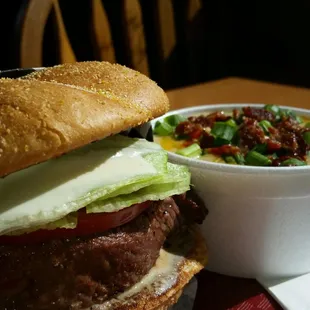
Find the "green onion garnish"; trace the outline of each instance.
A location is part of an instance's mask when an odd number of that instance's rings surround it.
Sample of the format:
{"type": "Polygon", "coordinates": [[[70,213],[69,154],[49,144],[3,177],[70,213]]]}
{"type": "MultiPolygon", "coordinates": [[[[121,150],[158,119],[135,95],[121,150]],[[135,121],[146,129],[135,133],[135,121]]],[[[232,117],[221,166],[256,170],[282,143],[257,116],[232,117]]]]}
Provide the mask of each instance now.
{"type": "Polygon", "coordinates": [[[165,122],[156,121],[154,128],[154,131],[153,131],[155,135],[163,136],[167,136],[173,134],[174,130],[174,127],[165,122]]]}
{"type": "Polygon", "coordinates": [[[230,142],[224,139],[220,138],[215,138],[214,141],[213,145],[216,147],[217,147],[229,144],[230,142]]]}
{"type": "Polygon", "coordinates": [[[245,161],[247,165],[260,166],[267,166],[271,164],[271,160],[267,157],[255,151],[249,151],[245,158],[245,161]]]}
{"type": "Polygon", "coordinates": [[[253,147],[255,148],[251,148],[253,149],[251,150],[259,153],[262,154],[266,153],[267,149],[267,144],[258,144],[253,147]]]}
{"type": "Polygon", "coordinates": [[[226,163],[231,164],[236,164],[236,161],[233,156],[224,156],[223,159],[224,159],[226,163]]]}
{"type": "Polygon", "coordinates": [[[236,159],[237,164],[242,165],[246,164],[245,163],[245,160],[243,155],[240,153],[238,153],[234,155],[235,161],[236,159]]]}
{"type": "Polygon", "coordinates": [[[259,126],[263,129],[266,134],[270,133],[269,132],[269,128],[273,126],[271,124],[270,122],[266,120],[263,120],[259,122],[259,126]]]}
{"type": "Polygon", "coordinates": [[[171,115],[164,118],[164,122],[168,123],[170,126],[175,127],[180,123],[186,120],[187,119],[183,116],[175,114],[176,115],[171,115]]]}
{"type": "Polygon", "coordinates": [[[286,160],[281,163],[281,166],[302,166],[307,165],[306,162],[299,160],[295,158],[291,158],[286,160]]]}
{"type": "Polygon", "coordinates": [[[274,153],[269,156],[269,157],[273,159],[277,159],[278,157],[277,153],[274,153]]]}
{"type": "Polygon", "coordinates": [[[237,125],[234,119],[230,118],[232,119],[230,119],[224,123],[227,123],[225,124],[232,126],[232,127],[236,127],[237,125]]]}
{"type": "Polygon", "coordinates": [[[280,112],[280,113],[283,118],[283,116],[285,117],[289,117],[295,120],[299,123],[302,123],[303,122],[301,118],[298,116],[297,116],[295,112],[288,109],[282,109],[280,112]]]}
{"type": "Polygon", "coordinates": [[[234,136],[236,130],[235,127],[231,126],[224,122],[216,122],[213,126],[211,133],[215,136],[213,137],[218,138],[226,142],[224,143],[227,144],[231,141],[234,136]]]}
{"type": "Polygon", "coordinates": [[[304,132],[303,135],[303,137],[307,144],[310,144],[310,131],[306,132],[304,132]]]}
{"type": "Polygon", "coordinates": [[[268,104],[264,106],[264,109],[269,112],[274,113],[272,114],[278,115],[280,111],[280,108],[276,105],[268,104]]]}
{"type": "Polygon", "coordinates": [[[202,154],[202,150],[198,144],[196,143],[193,144],[187,147],[176,151],[177,154],[188,157],[197,157],[201,155],[202,154]]]}

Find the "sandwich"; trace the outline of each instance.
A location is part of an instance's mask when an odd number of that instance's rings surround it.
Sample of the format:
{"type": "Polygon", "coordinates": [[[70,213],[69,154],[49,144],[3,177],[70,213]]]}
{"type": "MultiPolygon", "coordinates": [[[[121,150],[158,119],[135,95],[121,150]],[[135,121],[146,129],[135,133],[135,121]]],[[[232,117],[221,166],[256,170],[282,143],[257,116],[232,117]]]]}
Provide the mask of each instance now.
{"type": "Polygon", "coordinates": [[[0,308],[9,310],[30,309],[167,309],[177,301],[183,289],[193,276],[203,268],[207,261],[207,250],[198,228],[207,214],[205,206],[190,186],[190,173],[187,167],[169,163],[166,152],[158,145],[152,142],[148,121],[165,113],[169,108],[168,100],[163,90],[147,77],[131,69],[103,62],[83,62],[46,68],[18,79],[0,78],[0,272],[0,308]]]}

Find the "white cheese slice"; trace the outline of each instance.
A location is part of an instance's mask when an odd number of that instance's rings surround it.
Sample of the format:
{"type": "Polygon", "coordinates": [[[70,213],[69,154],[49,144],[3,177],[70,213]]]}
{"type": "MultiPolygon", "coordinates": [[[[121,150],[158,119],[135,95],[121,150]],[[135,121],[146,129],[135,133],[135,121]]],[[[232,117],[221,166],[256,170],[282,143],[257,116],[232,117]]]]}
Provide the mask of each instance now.
{"type": "Polygon", "coordinates": [[[122,137],[112,137],[89,145],[82,149],[14,173],[0,180],[0,235],[13,231],[46,224],[57,220],[83,207],[99,198],[95,190],[123,183],[133,178],[142,179],[146,176],[159,175],[154,166],[143,158],[143,154],[162,152],[161,148],[154,143],[122,137]]]}

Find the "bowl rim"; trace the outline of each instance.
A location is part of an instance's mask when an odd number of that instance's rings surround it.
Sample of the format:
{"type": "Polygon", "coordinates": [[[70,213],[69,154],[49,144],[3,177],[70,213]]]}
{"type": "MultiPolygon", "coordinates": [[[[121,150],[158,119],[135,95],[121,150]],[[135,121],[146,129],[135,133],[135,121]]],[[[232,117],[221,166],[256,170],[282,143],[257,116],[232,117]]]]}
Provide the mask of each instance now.
{"type": "MultiPolygon", "coordinates": [[[[310,174],[310,165],[293,167],[264,167],[236,165],[231,165],[224,163],[218,163],[200,160],[186,157],[167,151],[169,159],[184,165],[207,170],[219,171],[227,173],[258,174],[286,175],[303,174],[310,174]]],[[[234,108],[240,108],[248,106],[257,107],[261,107],[265,105],[264,103],[222,103],[218,104],[214,104],[202,105],[173,110],[172,110],[161,116],[151,121],[153,127],[157,121],[174,114],[194,114],[198,112],[202,113],[220,109],[225,110],[230,110],[234,108]]],[[[295,107],[278,105],[280,108],[289,109],[296,112],[300,115],[305,115],[310,117],[310,109],[297,108],[295,107]]]]}

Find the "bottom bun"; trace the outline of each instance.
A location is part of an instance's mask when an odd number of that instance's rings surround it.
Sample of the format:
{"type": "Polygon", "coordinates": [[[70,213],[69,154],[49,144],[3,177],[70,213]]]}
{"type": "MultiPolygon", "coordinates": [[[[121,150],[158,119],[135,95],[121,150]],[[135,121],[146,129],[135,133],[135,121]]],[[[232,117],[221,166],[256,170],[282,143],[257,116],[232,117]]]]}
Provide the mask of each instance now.
{"type": "Polygon", "coordinates": [[[128,290],[118,295],[114,298],[99,305],[94,305],[88,310],[146,310],[166,310],[177,302],[182,293],[184,287],[196,273],[203,269],[207,262],[207,249],[203,238],[197,228],[192,227],[189,232],[188,230],[174,237],[171,241],[171,245],[160,251],[160,255],[155,265],[145,277],[137,284],[132,287],[128,290]]]}

